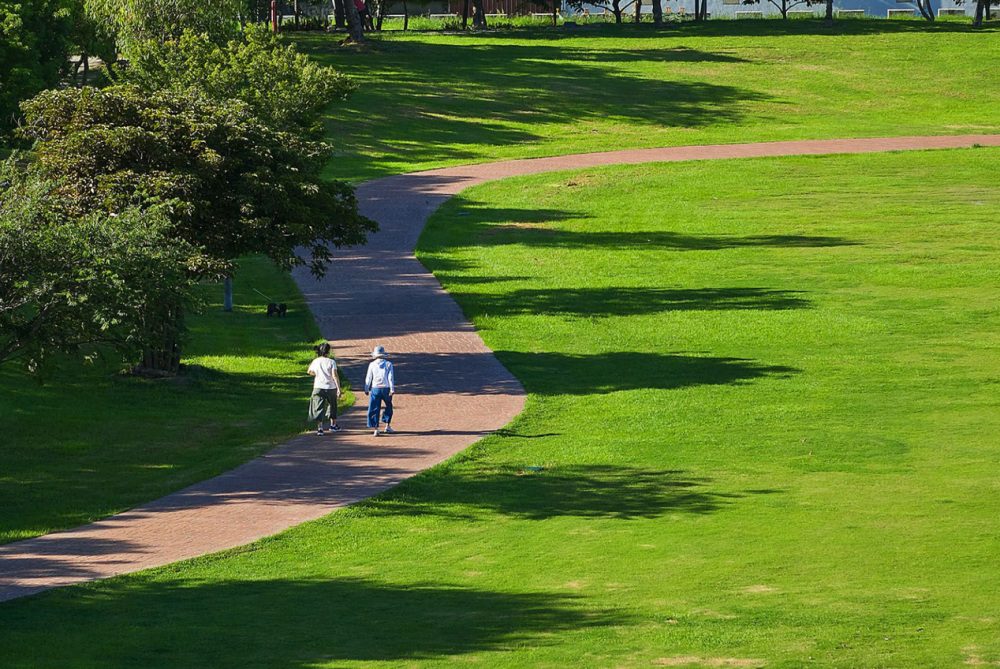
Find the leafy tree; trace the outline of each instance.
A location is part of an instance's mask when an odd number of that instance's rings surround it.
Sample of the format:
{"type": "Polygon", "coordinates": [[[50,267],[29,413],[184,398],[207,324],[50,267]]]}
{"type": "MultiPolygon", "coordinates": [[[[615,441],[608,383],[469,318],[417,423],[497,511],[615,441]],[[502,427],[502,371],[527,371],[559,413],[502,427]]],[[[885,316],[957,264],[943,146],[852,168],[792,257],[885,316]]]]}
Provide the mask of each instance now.
{"type": "Polygon", "coordinates": [[[143,44],[149,40],[160,41],[178,38],[186,29],[208,35],[211,39],[221,44],[236,36],[247,8],[244,0],[84,0],[87,12],[99,23],[107,27],[114,34],[120,51],[129,59],[140,55],[143,44]]]}
{"type": "Polygon", "coordinates": [[[165,205],[171,220],[171,234],[221,261],[249,254],[266,254],[283,268],[306,264],[314,274],[322,275],[331,257],[329,245],[362,244],[376,225],[358,213],[354,190],[349,184],[321,180],[320,172],[330,155],[326,144],[303,140],[294,134],[269,128],[242,101],[217,101],[194,89],[149,93],[133,86],[117,86],[104,89],[84,88],[46,91],[23,105],[26,121],[22,134],[36,142],[33,170],[46,179],[59,180],[59,190],[76,216],[95,211],[119,213],[135,206],[165,205]]]}
{"type": "Polygon", "coordinates": [[[18,103],[57,83],[67,60],[70,47],[70,36],[73,24],[71,0],[0,0],[0,138],[7,135],[16,122],[18,103]]]}
{"type": "Polygon", "coordinates": [[[319,134],[321,112],[334,101],[346,99],[356,88],[356,84],[332,68],[319,65],[296,51],[295,46],[283,44],[263,26],[248,26],[243,38],[231,40],[224,46],[216,45],[207,35],[187,32],[175,40],[146,42],[125,73],[124,80],[151,92],[165,89],[180,90],[197,87],[216,100],[238,99],[246,103],[261,120],[278,129],[319,134]]]}
{"type": "Polygon", "coordinates": [[[171,313],[194,303],[191,260],[199,255],[193,247],[169,238],[169,223],[161,208],[126,208],[115,216],[96,211],[79,218],[68,213],[55,184],[27,175],[9,161],[0,168],[0,306],[0,364],[18,359],[35,372],[56,352],[93,354],[97,347],[110,347],[134,362],[142,350],[161,349],[163,341],[177,342],[179,320],[171,313]]]}

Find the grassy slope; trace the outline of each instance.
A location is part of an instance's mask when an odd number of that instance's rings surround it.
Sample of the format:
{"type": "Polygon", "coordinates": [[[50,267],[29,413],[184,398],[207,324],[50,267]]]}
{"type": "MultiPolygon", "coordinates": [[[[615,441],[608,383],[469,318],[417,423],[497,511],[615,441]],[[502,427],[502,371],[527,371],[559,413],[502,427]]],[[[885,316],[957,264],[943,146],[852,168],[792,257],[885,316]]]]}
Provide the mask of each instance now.
{"type": "Polygon", "coordinates": [[[817,21],[723,21],[667,27],[658,32],[651,26],[594,26],[572,32],[541,30],[466,36],[389,33],[362,54],[337,47],[337,36],[303,36],[295,38],[321,61],[341,68],[359,80],[362,88],[346,105],[338,105],[330,119],[330,134],[341,154],[331,164],[330,175],[357,180],[449,164],[638,147],[815,138],[999,132],[1000,118],[986,111],[1000,106],[995,64],[1000,57],[1000,38],[995,27],[973,32],[965,22],[842,21],[831,31],[817,21]]]}
{"type": "Polygon", "coordinates": [[[247,667],[455,666],[455,660],[491,667],[592,667],[705,666],[941,667],[1000,660],[997,467],[1000,424],[996,226],[1000,194],[991,184],[1000,149],[660,165],[532,177],[483,185],[445,206],[422,239],[422,255],[531,393],[527,410],[509,429],[388,494],[246,548],[146,573],[0,605],[0,665],[12,667],[58,666],[247,667]]]}
{"type": "MultiPolygon", "coordinates": [[[[112,368],[65,365],[44,386],[11,367],[0,370],[0,413],[3,417],[4,437],[0,455],[0,543],[75,525],[122,510],[222,472],[262,452],[303,427],[310,384],[302,371],[311,358],[308,346],[320,336],[291,278],[263,259],[245,260],[235,282],[236,311],[225,315],[218,303],[210,304],[204,314],[190,318],[191,339],[183,362],[196,368],[177,379],[145,380],[115,375],[112,368]],[[283,321],[262,316],[266,301],[254,288],[290,305],[290,315],[283,321]]],[[[211,301],[221,300],[221,289],[216,285],[205,289],[211,301]]]]}

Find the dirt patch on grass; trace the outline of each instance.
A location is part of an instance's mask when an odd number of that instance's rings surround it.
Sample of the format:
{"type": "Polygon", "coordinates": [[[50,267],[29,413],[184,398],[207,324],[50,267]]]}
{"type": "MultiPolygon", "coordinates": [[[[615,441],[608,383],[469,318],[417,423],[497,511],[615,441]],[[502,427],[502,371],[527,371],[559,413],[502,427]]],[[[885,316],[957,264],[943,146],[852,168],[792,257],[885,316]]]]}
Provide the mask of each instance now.
{"type": "Polygon", "coordinates": [[[747,594],[768,594],[777,592],[777,589],[763,584],[758,584],[757,585],[747,586],[740,591],[747,594]]]}
{"type": "Polygon", "coordinates": [[[655,659],[652,664],[656,666],[668,666],[677,667],[688,666],[717,667],[761,667],[765,666],[765,662],[761,659],[749,658],[701,657],[697,656],[674,656],[655,659]]]}

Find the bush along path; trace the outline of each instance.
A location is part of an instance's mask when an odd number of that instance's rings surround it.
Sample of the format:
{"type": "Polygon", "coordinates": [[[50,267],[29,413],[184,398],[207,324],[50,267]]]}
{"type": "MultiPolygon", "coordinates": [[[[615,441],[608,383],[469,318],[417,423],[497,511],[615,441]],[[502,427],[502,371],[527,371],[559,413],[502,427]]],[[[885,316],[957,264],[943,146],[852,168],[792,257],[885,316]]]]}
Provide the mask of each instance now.
{"type": "Polygon", "coordinates": [[[450,296],[412,254],[426,219],[446,200],[471,185],[505,177],[614,164],[970,147],[976,145],[1000,146],[1000,135],[801,141],[634,150],[482,164],[394,176],[364,184],[357,190],[363,213],[379,222],[382,228],[365,247],[338,250],[330,273],[321,281],[302,271],[295,277],[325,337],[329,337],[344,372],[354,388],[361,388],[369,353],[375,344],[385,345],[397,364],[396,434],[375,438],[365,427],[364,407],[349,410],[340,421],[345,430],[333,436],[304,435],[227,473],[129,511],[76,529],[0,546],[0,602],[55,587],[110,577],[246,544],[377,493],[457,453],[487,433],[501,428],[521,411],[526,395],[518,382],[492,355],[450,296]]]}

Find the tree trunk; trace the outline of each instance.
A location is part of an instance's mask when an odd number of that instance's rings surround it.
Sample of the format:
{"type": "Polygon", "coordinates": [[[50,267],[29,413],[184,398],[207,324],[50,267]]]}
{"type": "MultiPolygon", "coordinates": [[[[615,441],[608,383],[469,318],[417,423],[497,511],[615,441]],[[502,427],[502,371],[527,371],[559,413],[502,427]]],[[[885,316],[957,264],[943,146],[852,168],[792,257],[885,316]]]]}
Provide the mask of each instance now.
{"type": "Polygon", "coordinates": [[[293,0],[293,7],[294,25],[297,30],[300,26],[300,15],[299,0],[293,0]]]}
{"type": "Polygon", "coordinates": [[[615,17],[616,24],[622,24],[622,10],[620,4],[620,0],[612,0],[612,11],[615,17]]]}
{"type": "Polygon", "coordinates": [[[788,16],[787,16],[789,9],[788,4],[788,0],[782,0],[780,9],[781,15],[783,20],[787,20],[788,16]]]}
{"type": "Polygon", "coordinates": [[[641,20],[641,12],[642,0],[634,0],[634,4],[633,19],[634,23],[638,24],[641,20]]]}
{"type": "Polygon", "coordinates": [[[363,43],[365,40],[361,18],[353,0],[343,0],[343,3],[348,30],[349,40],[358,43],[363,43]]]}
{"type": "Polygon", "coordinates": [[[377,12],[375,29],[378,33],[382,31],[382,26],[387,6],[386,0],[379,0],[377,7],[377,12]]]}
{"type": "Polygon", "coordinates": [[[165,308],[162,312],[149,315],[151,319],[163,318],[163,321],[151,324],[147,335],[149,340],[158,340],[163,343],[157,346],[148,348],[144,351],[142,360],[134,371],[140,374],[154,374],[160,376],[178,374],[180,366],[181,351],[179,339],[184,329],[183,308],[179,305],[175,305],[165,308]]]}
{"type": "Polygon", "coordinates": [[[826,22],[829,26],[833,24],[833,0],[826,0],[826,22]]]}
{"type": "Polygon", "coordinates": [[[976,9],[973,22],[973,27],[981,27],[983,23],[985,8],[987,4],[990,0],[978,0],[977,2],[976,9]]]}
{"type": "Polygon", "coordinates": [[[233,312],[233,283],[231,275],[224,278],[224,301],[223,308],[225,312],[233,312]]]}
{"type": "Polygon", "coordinates": [[[652,0],[652,9],[653,23],[658,26],[662,24],[662,9],[661,0],[652,0]]]}
{"type": "Polygon", "coordinates": [[[557,26],[558,22],[557,18],[558,16],[559,0],[552,0],[552,15],[553,27],[557,26]]]}
{"type": "Polygon", "coordinates": [[[346,27],[344,3],[352,0],[333,0],[334,14],[334,24],[336,29],[342,29],[346,27]]]}
{"type": "Polygon", "coordinates": [[[89,82],[89,55],[86,51],[82,54],[83,76],[83,85],[87,86],[89,82]]]}
{"type": "Polygon", "coordinates": [[[469,16],[470,0],[464,0],[463,3],[462,26],[462,29],[465,30],[468,28],[468,20],[469,16]]]}
{"type": "Polygon", "coordinates": [[[932,23],[935,19],[933,7],[930,0],[917,0],[917,6],[920,13],[924,19],[932,23]]]}
{"type": "Polygon", "coordinates": [[[478,29],[485,29],[487,26],[486,18],[482,0],[472,0],[473,12],[473,26],[478,29]]]}
{"type": "Polygon", "coordinates": [[[408,8],[406,0],[403,0],[403,6],[404,18],[403,31],[407,31],[408,27],[408,8]]]}

